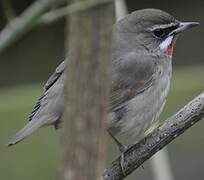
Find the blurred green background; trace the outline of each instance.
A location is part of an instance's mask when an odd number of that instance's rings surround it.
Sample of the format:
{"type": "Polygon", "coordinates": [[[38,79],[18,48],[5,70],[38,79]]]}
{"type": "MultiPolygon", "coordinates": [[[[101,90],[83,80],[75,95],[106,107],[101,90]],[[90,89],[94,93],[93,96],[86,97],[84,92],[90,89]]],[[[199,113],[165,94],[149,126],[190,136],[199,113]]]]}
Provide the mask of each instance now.
{"type": "MultiPolygon", "coordinates": [[[[0,179],[13,180],[52,180],[56,179],[61,158],[60,139],[60,131],[55,131],[53,127],[41,129],[20,144],[10,148],[6,147],[9,138],[26,123],[28,115],[36,101],[42,92],[42,87],[44,83],[55,68],[63,59],[65,54],[64,47],[65,20],[62,20],[54,24],[36,28],[29,33],[2,54],[0,54],[0,179]]],[[[204,90],[204,64],[203,55],[204,29],[203,25],[204,17],[204,2],[201,0],[188,1],[180,0],[165,1],[159,0],[152,1],[148,0],[132,1],[128,0],[128,7],[130,11],[143,8],[151,7],[163,9],[169,12],[179,19],[187,21],[198,21],[202,24],[199,28],[191,30],[182,35],[179,39],[175,50],[173,62],[174,68],[170,94],[169,94],[166,106],[160,119],[163,120],[178,110],[190,100],[204,90]]],[[[201,121],[168,146],[171,163],[175,179],[183,180],[204,179],[204,173],[203,169],[204,165],[204,122],[201,121]]],[[[153,179],[148,163],[144,164],[145,169],[140,168],[132,175],[126,179],[153,179]]],[[[21,13],[33,0],[26,0],[16,1],[12,0],[13,6],[17,14],[21,13]]],[[[118,155],[118,151],[112,140],[108,140],[108,164],[118,155]]],[[[0,27],[2,30],[6,23],[0,2],[0,27]]]]}

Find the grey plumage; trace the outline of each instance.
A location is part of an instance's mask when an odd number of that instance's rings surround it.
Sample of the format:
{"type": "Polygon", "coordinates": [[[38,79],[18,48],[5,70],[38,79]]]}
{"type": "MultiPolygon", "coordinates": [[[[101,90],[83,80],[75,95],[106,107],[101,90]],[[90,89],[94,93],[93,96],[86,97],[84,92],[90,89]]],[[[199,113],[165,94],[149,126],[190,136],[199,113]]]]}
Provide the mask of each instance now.
{"type": "Polygon", "coordinates": [[[118,75],[123,74],[123,76],[117,77],[114,81],[111,91],[110,98],[110,114],[109,112],[110,120],[110,130],[114,133],[126,133],[127,136],[131,135],[136,140],[142,136],[145,131],[149,128],[151,124],[157,120],[160,113],[165,103],[167,93],[169,89],[171,74],[171,62],[169,58],[162,57],[159,59],[149,54],[144,55],[144,53],[140,58],[141,55],[137,53],[129,53],[128,58],[124,56],[125,60],[121,65],[116,65],[117,72],[120,68],[126,72],[119,73],[114,73],[114,77],[116,74],[118,75]],[[127,59],[130,61],[128,67],[126,67],[127,59]],[[121,115],[118,119],[118,112],[121,115]],[[115,88],[114,83],[117,83],[115,88]]]}
{"type": "MultiPolygon", "coordinates": [[[[169,88],[172,70],[171,59],[172,53],[170,48],[173,48],[175,37],[179,31],[178,29],[182,24],[172,16],[167,13],[160,10],[153,9],[137,10],[115,24],[113,28],[112,41],[112,51],[110,72],[111,86],[108,113],[108,128],[112,135],[123,134],[134,137],[134,140],[138,140],[157,120],[164,106],[169,88]]],[[[9,145],[15,144],[22,140],[40,127],[48,125],[54,125],[57,129],[60,125],[64,106],[64,95],[65,69],[67,64],[64,60],[57,68],[54,74],[48,80],[44,88],[44,93],[35,106],[29,118],[28,124],[21,130],[17,134],[9,143],[9,145]]],[[[185,26],[182,30],[189,27],[185,26]]]]}

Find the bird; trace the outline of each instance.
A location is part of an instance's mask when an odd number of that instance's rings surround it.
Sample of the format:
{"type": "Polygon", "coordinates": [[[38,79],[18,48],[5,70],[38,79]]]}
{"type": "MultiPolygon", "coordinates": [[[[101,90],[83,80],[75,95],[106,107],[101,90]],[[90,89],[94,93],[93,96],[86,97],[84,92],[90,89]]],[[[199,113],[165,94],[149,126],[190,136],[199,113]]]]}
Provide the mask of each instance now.
{"type": "MultiPolygon", "coordinates": [[[[146,132],[157,124],[161,113],[165,104],[170,85],[172,73],[172,62],[173,50],[179,34],[187,29],[200,25],[198,22],[183,22],[178,20],[168,13],[162,10],[150,8],[146,9],[137,10],[126,16],[114,24],[112,30],[112,42],[109,72],[110,84],[110,90],[107,111],[108,116],[107,129],[109,133],[114,139],[119,146],[123,147],[116,137],[121,136],[127,137],[137,142],[146,132]]],[[[60,128],[63,124],[62,118],[64,106],[64,98],[65,70],[68,65],[68,58],[57,67],[55,71],[48,80],[45,85],[43,95],[39,98],[30,115],[28,123],[9,141],[8,145],[11,146],[21,141],[39,128],[53,124],[56,129],[60,128]]]]}

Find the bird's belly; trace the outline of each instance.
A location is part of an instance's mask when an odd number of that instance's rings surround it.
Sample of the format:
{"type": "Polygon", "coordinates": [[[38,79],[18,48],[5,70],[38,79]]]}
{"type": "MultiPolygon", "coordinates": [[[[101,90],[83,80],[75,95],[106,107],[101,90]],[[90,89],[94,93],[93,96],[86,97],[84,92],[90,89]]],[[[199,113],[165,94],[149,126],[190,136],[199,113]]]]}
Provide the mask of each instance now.
{"type": "Polygon", "coordinates": [[[163,108],[165,104],[167,94],[169,90],[170,82],[170,80],[168,76],[164,77],[163,77],[157,82],[156,82],[149,88],[144,92],[136,96],[135,98],[131,99],[125,107],[125,112],[123,117],[119,120],[115,120],[113,124],[112,125],[117,129],[117,133],[122,135],[126,135],[129,137],[131,136],[136,141],[142,137],[146,131],[156,123],[163,108]]]}

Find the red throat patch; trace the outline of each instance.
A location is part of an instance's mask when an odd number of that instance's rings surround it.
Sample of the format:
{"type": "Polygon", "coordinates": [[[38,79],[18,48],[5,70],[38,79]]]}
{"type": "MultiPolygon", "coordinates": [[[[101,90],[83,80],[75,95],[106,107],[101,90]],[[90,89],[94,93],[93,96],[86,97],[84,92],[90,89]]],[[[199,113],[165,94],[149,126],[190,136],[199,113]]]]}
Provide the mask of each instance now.
{"type": "Polygon", "coordinates": [[[175,46],[176,40],[178,38],[174,37],[170,45],[167,49],[167,53],[169,57],[170,56],[172,58],[174,46],[175,46]]]}

